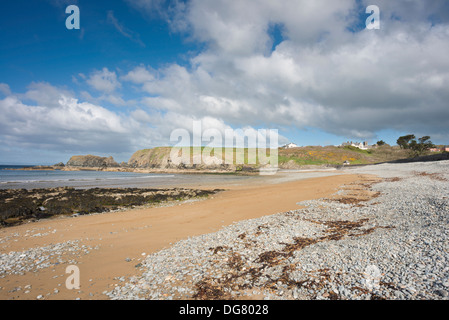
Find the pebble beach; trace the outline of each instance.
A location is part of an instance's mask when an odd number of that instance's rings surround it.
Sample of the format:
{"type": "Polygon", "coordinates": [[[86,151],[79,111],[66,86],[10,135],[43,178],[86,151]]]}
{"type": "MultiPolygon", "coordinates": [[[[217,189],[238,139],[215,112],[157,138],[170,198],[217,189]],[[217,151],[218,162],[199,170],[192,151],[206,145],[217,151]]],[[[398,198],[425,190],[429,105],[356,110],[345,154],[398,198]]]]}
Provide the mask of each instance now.
{"type": "MultiPolygon", "coordinates": [[[[373,174],[381,179],[367,186],[376,196],[367,201],[347,203],[325,199],[301,202],[306,208],[238,222],[217,232],[179,241],[170,248],[147,256],[141,267],[143,272],[141,276],[124,279],[112,290],[104,293],[111,299],[262,299],[270,300],[285,299],[329,299],[362,300],[370,299],[405,300],[423,299],[428,300],[449,299],[449,161],[429,163],[385,164],[348,170],[354,173],[373,174]]],[[[346,186],[338,194],[351,193],[351,186],[346,186]]]]}

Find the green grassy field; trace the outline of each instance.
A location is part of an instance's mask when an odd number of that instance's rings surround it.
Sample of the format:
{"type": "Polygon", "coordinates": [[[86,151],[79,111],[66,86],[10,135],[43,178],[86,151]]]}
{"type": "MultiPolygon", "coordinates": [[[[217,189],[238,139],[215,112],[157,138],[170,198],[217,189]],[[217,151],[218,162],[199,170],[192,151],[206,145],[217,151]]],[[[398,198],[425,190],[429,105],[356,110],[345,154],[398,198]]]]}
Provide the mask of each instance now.
{"type": "Polygon", "coordinates": [[[283,149],[279,150],[279,165],[295,164],[300,166],[305,165],[340,165],[347,160],[351,165],[358,164],[370,164],[390,161],[407,158],[409,155],[407,150],[403,150],[398,147],[384,146],[366,150],[362,150],[358,148],[350,146],[341,147],[329,146],[324,147],[316,146],[308,146],[289,149],[283,149]]]}

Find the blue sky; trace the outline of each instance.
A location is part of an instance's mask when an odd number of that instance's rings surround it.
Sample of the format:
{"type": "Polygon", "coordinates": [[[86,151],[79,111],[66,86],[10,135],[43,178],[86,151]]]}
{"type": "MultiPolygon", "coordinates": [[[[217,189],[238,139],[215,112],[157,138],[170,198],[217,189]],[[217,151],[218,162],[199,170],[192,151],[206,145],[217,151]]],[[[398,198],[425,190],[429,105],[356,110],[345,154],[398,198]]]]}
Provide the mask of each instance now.
{"type": "Polygon", "coordinates": [[[192,43],[187,43],[180,34],[171,33],[167,24],[162,19],[148,17],[121,1],[67,1],[66,3],[77,3],[81,12],[81,30],[68,30],[65,26],[65,20],[69,15],[65,13],[65,5],[58,5],[51,1],[37,1],[17,0],[2,3],[2,8],[0,25],[2,30],[1,61],[2,79],[9,84],[12,90],[24,91],[29,83],[45,81],[59,85],[73,86],[72,76],[83,72],[87,74],[93,69],[105,67],[112,69],[128,69],[140,64],[150,65],[156,67],[173,62],[182,63],[189,51],[199,49],[192,43]],[[110,11],[120,24],[129,31],[129,35],[134,37],[126,37],[107,19],[110,11]]]}
{"type": "Polygon", "coordinates": [[[447,120],[449,116],[448,98],[449,62],[446,56],[449,48],[449,9],[446,1],[386,1],[343,0],[338,2],[297,0],[293,1],[120,0],[105,1],[63,0],[1,1],[0,11],[0,163],[16,163],[49,164],[67,160],[74,154],[112,155],[117,161],[127,161],[133,152],[139,149],[171,144],[170,135],[176,129],[192,130],[192,121],[202,121],[204,129],[279,129],[281,144],[291,141],[301,145],[335,145],[348,140],[376,142],[381,139],[393,145],[402,134],[430,135],[434,143],[449,144],[447,120]],[[381,11],[381,30],[368,30],[364,28],[366,18],[365,7],[377,4],[381,11]],[[80,10],[80,30],[68,30],[65,26],[67,5],[76,4],[80,10]]]}

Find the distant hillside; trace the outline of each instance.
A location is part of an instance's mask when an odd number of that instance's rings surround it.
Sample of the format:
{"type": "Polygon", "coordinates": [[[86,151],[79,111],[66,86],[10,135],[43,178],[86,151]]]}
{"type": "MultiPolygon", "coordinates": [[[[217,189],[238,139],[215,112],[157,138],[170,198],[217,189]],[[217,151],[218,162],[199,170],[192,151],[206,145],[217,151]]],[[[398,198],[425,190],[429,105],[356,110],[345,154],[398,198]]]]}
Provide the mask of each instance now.
{"type": "MultiPolygon", "coordinates": [[[[230,172],[251,172],[259,168],[261,160],[258,156],[256,149],[230,148],[217,149],[207,150],[203,147],[190,147],[182,148],[175,157],[185,156],[176,164],[171,155],[172,147],[157,147],[152,149],[145,149],[137,151],[133,154],[127,163],[117,164],[112,157],[101,157],[89,155],[85,156],[74,156],[67,162],[67,166],[64,170],[91,168],[98,168],[114,170],[155,169],[177,169],[216,170],[230,172]]],[[[352,165],[370,164],[397,161],[411,161],[409,151],[401,149],[397,146],[392,147],[387,145],[365,150],[350,146],[341,147],[329,146],[324,147],[318,146],[299,147],[288,149],[278,149],[278,164],[280,169],[293,169],[319,166],[324,167],[342,165],[346,160],[352,165]]],[[[437,154],[433,153],[430,159],[441,159],[437,154]]],[[[267,149],[267,160],[271,150],[267,149]]]]}
{"type": "Polygon", "coordinates": [[[279,150],[279,165],[284,168],[313,165],[340,165],[347,160],[351,165],[358,164],[371,164],[397,160],[400,159],[408,158],[409,154],[407,150],[400,149],[400,147],[382,146],[367,150],[362,150],[352,146],[339,147],[331,146],[322,147],[318,146],[308,146],[289,149],[283,149],[279,150]]]}
{"type": "MultiPolygon", "coordinates": [[[[403,159],[408,157],[408,151],[400,149],[399,147],[383,146],[367,150],[362,150],[352,146],[340,147],[328,146],[326,147],[314,146],[285,149],[278,149],[278,160],[280,168],[295,168],[307,166],[330,166],[340,165],[347,160],[352,164],[370,164],[403,159]]],[[[221,155],[212,152],[209,157],[201,158],[201,164],[198,164],[198,158],[204,151],[204,147],[190,148],[190,159],[184,159],[183,163],[178,167],[203,169],[214,168],[240,169],[243,167],[258,167],[259,160],[254,149],[246,149],[226,148],[222,150],[221,155]],[[232,164],[224,165],[225,156],[234,160],[232,164]],[[221,158],[223,164],[217,164],[221,158]],[[255,158],[250,155],[256,155],[255,158]]],[[[132,168],[157,168],[176,167],[170,160],[171,147],[159,147],[157,148],[140,150],[134,153],[128,162],[128,166],[132,168]]],[[[267,156],[269,156],[269,150],[267,150],[267,156]]]]}

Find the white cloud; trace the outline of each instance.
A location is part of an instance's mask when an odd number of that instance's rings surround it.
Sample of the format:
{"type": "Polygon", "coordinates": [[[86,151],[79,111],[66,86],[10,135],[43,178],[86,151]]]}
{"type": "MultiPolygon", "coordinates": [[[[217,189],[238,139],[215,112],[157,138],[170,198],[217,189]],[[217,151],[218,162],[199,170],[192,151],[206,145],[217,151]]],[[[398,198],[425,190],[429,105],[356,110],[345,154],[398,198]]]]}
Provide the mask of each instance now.
{"type": "MultiPolygon", "coordinates": [[[[69,156],[75,154],[123,154],[128,157],[138,149],[158,146],[171,145],[170,136],[174,129],[185,129],[193,135],[193,125],[195,121],[201,121],[202,130],[201,134],[210,129],[218,130],[225,138],[225,130],[233,129],[219,118],[210,116],[198,117],[177,112],[171,112],[147,111],[138,107],[128,114],[115,112],[99,105],[88,102],[82,102],[65,90],[46,83],[33,83],[25,94],[10,94],[0,101],[0,140],[4,146],[3,150],[8,147],[38,150],[46,150],[50,152],[66,152],[69,156]],[[38,88],[41,94],[37,96],[38,88]]],[[[86,91],[83,95],[90,95],[86,91]]]]}
{"type": "Polygon", "coordinates": [[[56,100],[50,104],[39,104],[47,101],[48,97],[43,98],[39,95],[35,100],[37,104],[26,103],[19,98],[28,99],[33,96],[34,88],[23,94],[11,95],[0,101],[0,132],[3,142],[12,146],[39,149],[80,152],[107,152],[111,153],[126,152],[132,152],[142,145],[142,140],[150,136],[147,129],[141,126],[128,116],[116,113],[98,105],[82,102],[72,96],[66,96],[64,90],[57,94],[59,89],[48,84],[34,84],[32,88],[39,87],[44,88],[51,93],[56,100]]]}
{"type": "Polygon", "coordinates": [[[184,29],[192,32],[195,39],[209,43],[212,50],[237,54],[250,55],[256,53],[265,53],[271,48],[272,42],[267,31],[272,24],[282,24],[285,28],[285,36],[297,42],[308,43],[314,43],[325,35],[329,38],[342,36],[348,23],[348,17],[351,13],[355,1],[351,0],[332,1],[322,0],[273,1],[269,0],[254,1],[222,0],[213,1],[191,0],[183,11],[184,15],[178,16],[178,20],[173,22],[174,26],[184,25],[184,29]]]}
{"type": "Polygon", "coordinates": [[[96,71],[92,72],[86,82],[93,88],[98,91],[106,93],[111,93],[122,86],[117,79],[117,74],[113,71],[109,71],[108,68],[104,68],[100,71],[96,71]]]}
{"type": "MultiPolygon", "coordinates": [[[[393,18],[394,21],[401,21],[407,23],[419,23],[426,22],[431,23],[431,21],[448,23],[449,19],[449,4],[447,1],[435,0],[415,1],[417,0],[397,0],[393,1],[389,0],[378,0],[374,2],[381,9],[381,15],[387,23],[391,23],[390,18],[393,18]]],[[[363,5],[366,7],[371,4],[375,4],[370,0],[363,0],[363,5]]]]}
{"type": "Polygon", "coordinates": [[[11,93],[11,91],[9,85],[4,83],[0,83],[0,92],[5,95],[10,95],[11,93]]]}
{"type": "Polygon", "coordinates": [[[28,87],[28,91],[23,95],[19,95],[20,98],[27,99],[35,102],[39,105],[45,107],[50,107],[54,108],[59,107],[59,100],[64,97],[73,97],[73,93],[67,89],[57,88],[46,82],[32,82],[28,87]]]}
{"type": "Polygon", "coordinates": [[[449,115],[447,106],[449,73],[449,61],[446,57],[449,47],[448,5],[440,1],[379,1],[382,22],[380,30],[364,30],[354,33],[348,29],[364,14],[368,1],[359,5],[354,0],[334,1],[258,1],[256,6],[252,1],[223,0],[213,1],[191,0],[177,10],[171,9],[171,26],[176,30],[185,32],[192,39],[207,43],[206,49],[191,59],[190,68],[175,64],[159,69],[154,79],[142,80],[142,90],[151,95],[142,102],[151,108],[184,114],[195,117],[211,116],[234,126],[250,125],[255,127],[268,124],[279,127],[290,126],[299,128],[314,127],[336,135],[360,138],[371,138],[380,130],[414,131],[433,135],[449,134],[445,120],[449,115]],[[282,25],[283,40],[271,53],[272,39],[269,30],[272,25],[282,25]]]}
{"type": "Polygon", "coordinates": [[[144,84],[142,83],[153,81],[155,78],[153,74],[153,73],[148,70],[143,66],[139,66],[134,69],[130,71],[129,71],[127,75],[122,77],[121,79],[125,81],[129,81],[134,83],[137,84],[144,84]]]}

